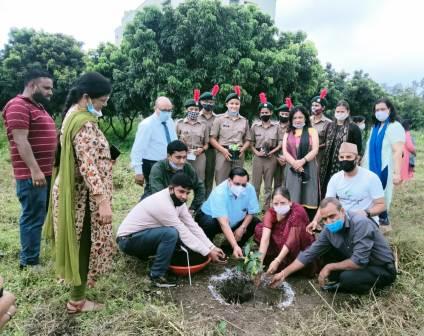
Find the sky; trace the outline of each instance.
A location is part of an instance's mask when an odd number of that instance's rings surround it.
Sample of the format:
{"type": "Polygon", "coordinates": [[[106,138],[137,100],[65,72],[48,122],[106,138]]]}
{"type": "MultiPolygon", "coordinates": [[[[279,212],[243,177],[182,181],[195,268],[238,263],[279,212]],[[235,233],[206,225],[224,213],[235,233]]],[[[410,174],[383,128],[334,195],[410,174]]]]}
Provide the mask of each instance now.
{"type": "MultiPolygon", "coordinates": [[[[349,73],[362,69],[378,82],[393,85],[397,83],[409,84],[414,80],[421,80],[424,76],[424,46],[422,34],[424,30],[424,20],[422,16],[424,9],[424,2],[417,0],[277,0],[276,24],[279,29],[294,31],[301,30],[307,33],[309,40],[313,41],[318,51],[318,57],[323,65],[330,61],[338,72],[343,70],[349,73]]],[[[84,42],[84,49],[94,48],[102,41],[114,41],[114,29],[119,26],[125,11],[136,8],[143,0],[123,0],[115,1],[85,0],[62,1],[54,0],[12,0],[0,0],[0,50],[8,40],[8,33],[12,27],[26,27],[53,33],[64,33],[84,42]]]]}

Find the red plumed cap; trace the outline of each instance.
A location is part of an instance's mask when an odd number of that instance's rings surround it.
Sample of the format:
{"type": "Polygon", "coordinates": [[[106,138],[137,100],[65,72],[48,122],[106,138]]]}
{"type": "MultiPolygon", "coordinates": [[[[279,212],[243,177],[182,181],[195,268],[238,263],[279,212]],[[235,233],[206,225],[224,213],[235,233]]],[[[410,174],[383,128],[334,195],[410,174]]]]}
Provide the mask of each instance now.
{"type": "Polygon", "coordinates": [[[267,99],[265,93],[263,92],[262,91],[259,95],[260,100],[261,104],[265,104],[267,103],[267,99]]]}
{"type": "Polygon", "coordinates": [[[287,106],[289,110],[292,109],[293,105],[292,101],[290,97],[286,97],[288,98],[285,98],[285,103],[287,106]]]}
{"type": "Polygon", "coordinates": [[[325,99],[325,98],[327,95],[327,88],[323,88],[320,93],[320,99],[325,99]]]}
{"type": "Polygon", "coordinates": [[[199,101],[200,95],[200,91],[199,89],[195,89],[194,91],[193,98],[196,103],[196,105],[199,101]]]}
{"type": "Polygon", "coordinates": [[[239,85],[235,85],[237,86],[234,86],[234,91],[240,99],[241,95],[241,89],[239,85]]]}
{"type": "Polygon", "coordinates": [[[218,94],[219,90],[220,89],[218,84],[215,84],[212,89],[211,93],[214,98],[217,94],[218,94]]]}

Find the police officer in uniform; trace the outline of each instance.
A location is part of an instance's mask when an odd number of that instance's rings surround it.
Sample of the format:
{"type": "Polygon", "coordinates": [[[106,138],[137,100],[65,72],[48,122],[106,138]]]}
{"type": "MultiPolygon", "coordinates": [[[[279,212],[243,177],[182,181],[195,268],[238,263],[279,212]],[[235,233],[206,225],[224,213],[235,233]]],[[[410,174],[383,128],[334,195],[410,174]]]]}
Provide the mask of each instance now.
{"type": "Polygon", "coordinates": [[[189,163],[193,166],[199,179],[203,182],[205,178],[206,161],[206,157],[205,153],[209,146],[209,131],[207,125],[199,120],[199,114],[200,106],[199,102],[200,94],[200,90],[195,90],[194,95],[194,99],[190,99],[185,102],[185,106],[187,114],[186,118],[181,119],[177,122],[176,129],[177,136],[179,140],[185,143],[188,148],[187,159],[189,163]]]}
{"type": "Polygon", "coordinates": [[[271,118],[273,110],[273,105],[269,102],[267,100],[265,93],[260,93],[260,103],[258,107],[260,120],[253,123],[251,130],[251,149],[254,155],[252,165],[252,182],[259,200],[261,186],[263,178],[265,187],[264,194],[265,205],[264,210],[269,208],[272,189],[272,183],[277,164],[276,153],[280,150],[281,146],[282,138],[279,125],[271,122],[270,118],[271,118]]]}
{"type": "Polygon", "coordinates": [[[241,102],[240,97],[241,91],[239,86],[234,86],[234,93],[230,93],[227,97],[225,101],[227,109],[226,113],[214,120],[210,133],[210,143],[216,150],[215,181],[217,185],[227,179],[232,168],[238,166],[243,168],[244,160],[244,153],[250,145],[250,133],[248,120],[239,114],[241,102]]]}
{"type": "MultiPolygon", "coordinates": [[[[206,124],[209,134],[212,127],[213,122],[217,116],[213,111],[214,109],[216,96],[219,91],[219,87],[216,83],[212,88],[211,92],[207,91],[201,94],[200,99],[201,110],[199,115],[198,120],[206,124]]],[[[212,190],[215,170],[216,152],[214,146],[210,146],[205,150],[206,162],[205,177],[204,182],[205,186],[206,198],[207,198],[212,190]]]]}

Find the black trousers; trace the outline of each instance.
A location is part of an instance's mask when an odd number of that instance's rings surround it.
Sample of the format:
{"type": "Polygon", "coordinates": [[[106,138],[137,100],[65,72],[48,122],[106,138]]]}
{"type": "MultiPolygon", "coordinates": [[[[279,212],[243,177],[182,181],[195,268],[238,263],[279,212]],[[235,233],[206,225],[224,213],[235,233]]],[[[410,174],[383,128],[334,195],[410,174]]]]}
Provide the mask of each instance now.
{"type": "Polygon", "coordinates": [[[150,187],[149,178],[152,166],[158,161],[143,159],[142,162],[143,163],[142,168],[145,183],[144,188],[144,192],[140,199],[140,201],[147,197],[147,196],[151,195],[151,189],[150,187]]]}
{"type": "MultiPolygon", "coordinates": [[[[362,294],[368,293],[372,288],[379,289],[390,285],[396,280],[396,270],[393,263],[388,263],[383,265],[369,265],[363,268],[355,270],[336,271],[330,272],[329,280],[332,281],[339,282],[338,292],[362,294]]],[[[324,263],[337,262],[347,259],[340,254],[337,250],[332,249],[323,256],[324,263]]]]}
{"type": "MultiPolygon", "coordinates": [[[[200,210],[199,210],[195,217],[196,221],[203,230],[209,239],[210,239],[212,242],[216,234],[222,233],[221,227],[217,219],[205,214],[200,210]]],[[[245,233],[237,244],[241,247],[246,243],[249,238],[253,235],[256,225],[261,222],[257,217],[253,217],[252,220],[248,226],[245,233]]],[[[243,221],[241,221],[236,224],[236,226],[231,228],[233,232],[241,225],[243,221]]]]}

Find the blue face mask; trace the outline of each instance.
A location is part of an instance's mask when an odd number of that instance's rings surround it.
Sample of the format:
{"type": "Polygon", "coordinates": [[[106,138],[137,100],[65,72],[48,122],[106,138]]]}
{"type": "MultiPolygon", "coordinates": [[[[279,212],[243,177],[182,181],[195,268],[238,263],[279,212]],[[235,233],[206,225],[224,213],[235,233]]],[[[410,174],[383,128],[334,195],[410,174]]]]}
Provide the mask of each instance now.
{"type": "Polygon", "coordinates": [[[329,224],[326,224],[326,228],[332,233],[335,233],[339,231],[343,228],[344,224],[344,220],[343,219],[339,219],[329,224]]]}
{"type": "Polygon", "coordinates": [[[96,116],[96,117],[100,117],[102,116],[102,112],[101,111],[97,111],[94,107],[94,106],[90,101],[87,105],[87,111],[92,114],[96,116]]]}
{"type": "Polygon", "coordinates": [[[160,111],[159,118],[161,122],[166,122],[170,117],[172,112],[162,111],[160,111]]]}

